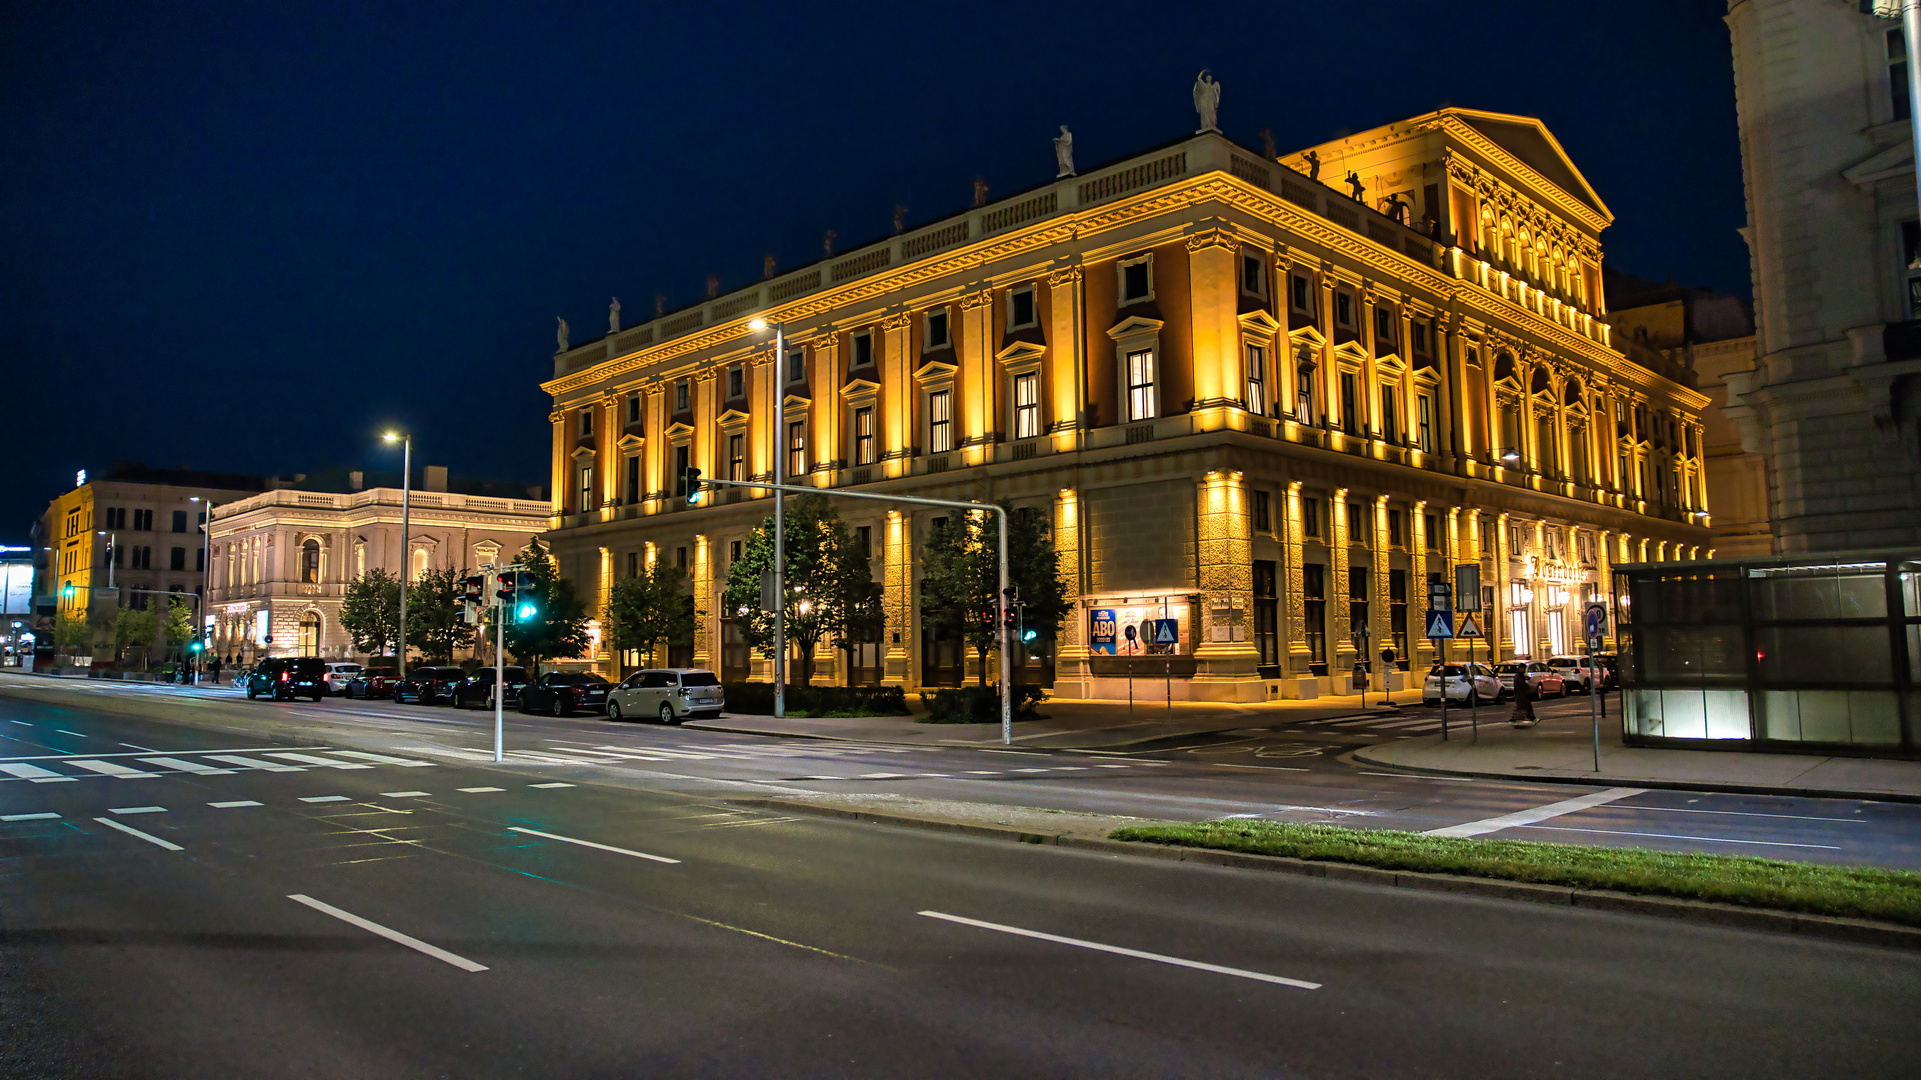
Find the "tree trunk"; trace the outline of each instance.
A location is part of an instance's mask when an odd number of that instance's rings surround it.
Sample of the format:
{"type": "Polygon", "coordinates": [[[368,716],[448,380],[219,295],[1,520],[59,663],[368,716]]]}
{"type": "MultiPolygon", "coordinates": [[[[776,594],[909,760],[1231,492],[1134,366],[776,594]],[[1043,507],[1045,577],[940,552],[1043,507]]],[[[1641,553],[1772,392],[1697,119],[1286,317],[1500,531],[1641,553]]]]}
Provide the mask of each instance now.
{"type": "Polygon", "coordinates": [[[977,648],[978,662],[978,669],[977,673],[979,685],[984,688],[987,684],[986,673],[987,672],[986,663],[987,647],[983,646],[977,648]]]}

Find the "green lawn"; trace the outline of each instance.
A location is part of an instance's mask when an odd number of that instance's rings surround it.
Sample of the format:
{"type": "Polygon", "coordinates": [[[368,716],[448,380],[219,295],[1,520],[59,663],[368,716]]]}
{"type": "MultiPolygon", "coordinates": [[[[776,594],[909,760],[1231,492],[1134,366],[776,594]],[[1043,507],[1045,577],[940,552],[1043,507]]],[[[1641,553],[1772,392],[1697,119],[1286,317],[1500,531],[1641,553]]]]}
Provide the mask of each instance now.
{"type": "Polygon", "coordinates": [[[1747,857],[1676,853],[1510,840],[1442,837],[1400,831],[1351,829],[1333,826],[1230,819],[1194,823],[1120,828],[1110,835],[1113,839],[1225,850],[1408,871],[1429,872],[1672,897],[1833,916],[1863,918],[1921,927],[1921,873],[1864,867],[1824,866],[1747,857]]]}

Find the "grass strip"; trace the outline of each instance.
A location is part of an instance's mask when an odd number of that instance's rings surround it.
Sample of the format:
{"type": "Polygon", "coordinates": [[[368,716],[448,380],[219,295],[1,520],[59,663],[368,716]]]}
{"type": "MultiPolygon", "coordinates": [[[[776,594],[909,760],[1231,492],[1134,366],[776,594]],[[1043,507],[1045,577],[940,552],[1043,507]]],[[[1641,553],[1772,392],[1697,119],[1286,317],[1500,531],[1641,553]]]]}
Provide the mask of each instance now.
{"type": "Polygon", "coordinates": [[[1750,857],[1684,853],[1513,840],[1429,836],[1421,833],[1238,819],[1122,828],[1109,834],[1115,839],[1351,864],[1384,869],[1447,874],[1677,898],[1921,926],[1921,873],[1869,867],[1827,866],[1750,857]]]}

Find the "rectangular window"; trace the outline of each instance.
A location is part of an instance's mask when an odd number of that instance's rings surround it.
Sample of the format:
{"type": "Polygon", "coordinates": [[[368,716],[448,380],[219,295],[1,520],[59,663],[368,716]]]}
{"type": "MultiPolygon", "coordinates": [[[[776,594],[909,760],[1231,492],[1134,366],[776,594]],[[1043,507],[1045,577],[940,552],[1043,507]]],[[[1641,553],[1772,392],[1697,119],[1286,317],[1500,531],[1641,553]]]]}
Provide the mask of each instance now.
{"type": "Polygon", "coordinates": [[[1310,663],[1319,666],[1315,670],[1317,674],[1326,674],[1325,666],[1327,659],[1325,635],[1326,627],[1325,600],[1325,564],[1305,563],[1303,569],[1304,643],[1307,647],[1310,663]]]}
{"type": "Polygon", "coordinates": [[[1907,221],[1901,223],[1903,260],[1901,265],[1904,283],[1903,288],[1910,319],[1921,319],[1921,222],[1907,221]]]}
{"type": "Polygon", "coordinates": [[[1349,502],[1345,507],[1348,542],[1352,544],[1368,545],[1371,541],[1372,517],[1368,504],[1360,502],[1349,502]]]}
{"type": "Polygon", "coordinates": [[[1303,314],[1311,320],[1314,314],[1312,281],[1306,276],[1297,274],[1290,276],[1290,305],[1293,311],[1303,314]]]}
{"type": "Polygon", "coordinates": [[[1384,385],[1381,391],[1381,424],[1384,438],[1391,443],[1399,444],[1403,441],[1398,408],[1398,392],[1395,387],[1384,385]]]}
{"type": "Polygon", "coordinates": [[[172,532],[177,533],[185,533],[187,530],[187,512],[183,510],[176,510],[172,512],[172,532]]]}
{"type": "Polygon", "coordinates": [[[926,313],[924,321],[924,350],[948,349],[952,345],[949,327],[949,317],[947,309],[942,308],[926,313]]]}
{"type": "Polygon", "coordinates": [[[691,410],[691,389],[689,380],[680,380],[675,383],[675,412],[684,413],[691,410]]]}
{"type": "Polygon", "coordinates": [[[1349,624],[1350,642],[1361,660],[1368,660],[1368,641],[1371,634],[1371,626],[1369,620],[1369,599],[1368,578],[1372,570],[1367,567],[1353,566],[1348,575],[1349,624]]]}
{"type": "Polygon", "coordinates": [[[794,477],[802,476],[807,472],[805,436],[805,421],[795,421],[788,424],[788,475],[794,477]]]}
{"type": "Polygon", "coordinates": [[[743,548],[743,542],[739,540],[730,541],[729,548],[729,559],[730,565],[741,560],[743,548]]]}
{"type": "Polygon", "coordinates": [[[133,531],[153,531],[153,509],[135,509],[133,531]]]}
{"type": "Polygon", "coordinates": [[[593,423],[594,409],[590,407],[579,410],[578,430],[580,439],[591,438],[595,432],[593,423]]]}
{"type": "Polygon", "coordinates": [[[864,331],[851,336],[852,354],[850,366],[857,368],[871,366],[874,362],[873,335],[871,331],[864,331]]]}
{"type": "Polygon", "coordinates": [[[674,447],[673,490],[675,497],[685,497],[688,493],[686,487],[686,473],[691,463],[691,449],[687,444],[674,447]]]}
{"type": "Polygon", "coordinates": [[[1151,256],[1120,263],[1120,303],[1124,305],[1152,299],[1151,270],[1151,256]]]}
{"type": "Polygon", "coordinates": [[[727,377],[727,390],[729,399],[738,399],[745,396],[745,390],[744,369],[739,365],[729,366],[727,377]]]}
{"type": "Polygon", "coordinates": [[[1517,407],[1505,405],[1500,408],[1501,445],[1498,452],[1502,464],[1508,467],[1518,468],[1522,460],[1521,452],[1520,414],[1517,407]]]}
{"type": "Polygon", "coordinates": [[[638,576],[640,567],[640,559],[639,552],[635,551],[631,551],[627,553],[626,564],[626,576],[630,578],[638,576]]]}
{"type": "Polygon", "coordinates": [[[206,548],[195,549],[195,571],[204,573],[206,569],[206,548]]]}
{"type": "Polygon", "coordinates": [[[1270,496],[1268,492],[1263,490],[1256,490],[1251,493],[1252,501],[1251,506],[1252,528],[1258,531],[1265,532],[1271,531],[1271,517],[1270,496]]]}
{"type": "Polygon", "coordinates": [[[1395,312],[1393,308],[1385,305],[1377,305],[1374,312],[1375,322],[1376,354],[1393,351],[1396,339],[1395,328],[1395,312]]]}
{"type": "Polygon", "coordinates": [[[1361,406],[1358,397],[1358,373],[1343,371],[1340,376],[1342,395],[1342,429],[1350,435],[1362,435],[1360,416],[1361,406]]]}
{"type": "Polygon", "coordinates": [[[953,449],[951,405],[952,401],[951,391],[939,391],[928,394],[929,435],[929,452],[937,454],[947,452],[953,449]]]}
{"type": "Polygon", "coordinates": [[[1258,345],[1247,345],[1245,349],[1245,394],[1244,407],[1250,412],[1263,416],[1266,410],[1265,379],[1266,365],[1265,348],[1258,345]]]}
{"type": "Polygon", "coordinates": [[[1031,286],[1021,289],[1011,290],[1008,294],[1007,330],[1012,330],[1037,325],[1037,310],[1035,289],[1031,286]]]}
{"type": "Polygon", "coordinates": [[[1128,354],[1126,359],[1128,398],[1128,420],[1133,421],[1152,419],[1158,415],[1155,381],[1155,358],[1152,350],[1138,350],[1128,354]]]}
{"type": "Polygon", "coordinates": [[[683,546],[676,548],[675,562],[676,568],[684,571],[687,567],[688,563],[688,549],[683,546]]]}
{"type": "Polygon", "coordinates": [[[785,362],[785,370],[786,382],[791,384],[804,382],[806,377],[805,366],[805,354],[803,350],[793,350],[788,353],[785,362]]]}
{"type": "Polygon", "coordinates": [[[1387,512],[1387,518],[1390,546],[1401,547],[1405,545],[1405,511],[1391,508],[1387,512]]]}
{"type": "Polygon", "coordinates": [[[1244,255],[1241,259],[1241,291],[1247,294],[1259,297],[1265,297],[1265,269],[1261,255],[1244,255]]]}
{"type": "Polygon", "coordinates": [[[1278,675],[1279,656],[1278,645],[1278,613],[1277,567],[1274,561],[1258,560],[1253,562],[1253,603],[1254,637],[1258,655],[1257,664],[1274,670],[1265,674],[1278,675]]]}
{"type": "Polygon", "coordinates": [[[637,454],[624,457],[624,482],[625,502],[629,504],[638,503],[641,499],[641,457],[637,454]]]}
{"type": "Polygon", "coordinates": [[[1351,294],[1337,290],[1335,294],[1335,313],[1337,325],[1350,329],[1354,327],[1354,302],[1351,294]]]}
{"type": "Polygon", "coordinates": [[[181,547],[171,547],[169,569],[177,571],[185,569],[185,549],[181,547]]]}
{"type": "Polygon", "coordinates": [[[1014,434],[1016,439],[1034,438],[1041,434],[1039,391],[1039,377],[1036,372],[1016,376],[1014,380],[1014,434]]]}
{"type": "Polygon", "coordinates": [[[1303,424],[1315,424],[1321,421],[1315,405],[1314,374],[1305,356],[1302,357],[1302,364],[1297,373],[1298,394],[1296,419],[1303,424]]]}
{"type": "Polygon", "coordinates": [[[1317,498],[1303,497],[1301,501],[1302,513],[1302,523],[1304,536],[1312,538],[1322,537],[1320,503],[1317,498]]]}
{"type": "Polygon", "coordinates": [[[593,493],[593,467],[589,465],[580,467],[578,474],[579,487],[578,492],[577,510],[581,513],[586,513],[595,509],[595,501],[593,493]]]}
{"type": "Polygon", "coordinates": [[[1411,351],[1414,355],[1425,356],[1430,353],[1428,327],[1425,322],[1417,320],[1410,324],[1411,351]]]}
{"type": "Polygon", "coordinates": [[[1410,659],[1408,648],[1407,571],[1400,569],[1389,569],[1389,592],[1392,645],[1398,661],[1404,663],[1410,659]]]}
{"type": "Polygon", "coordinates": [[[875,410],[871,405],[856,410],[854,416],[854,457],[856,465],[870,465],[876,460],[876,437],[875,410]]]}
{"type": "Polygon", "coordinates": [[[746,480],[745,469],[745,434],[736,433],[728,435],[728,467],[727,478],[736,481],[746,480]]]}
{"type": "Polygon", "coordinates": [[[1537,422],[1537,454],[1540,471],[1545,475],[1552,476],[1558,475],[1558,441],[1552,417],[1540,417],[1537,422]]]}
{"type": "Polygon", "coordinates": [[[636,393],[627,396],[626,405],[626,423],[631,426],[641,425],[642,419],[642,400],[640,394],[636,393]]]}
{"type": "Polygon", "coordinates": [[[1891,108],[1891,118],[1895,120],[1906,120],[1912,116],[1912,105],[1909,94],[1908,61],[1903,31],[1899,28],[1887,30],[1885,39],[1887,48],[1889,89],[1891,108]]]}
{"type": "Polygon", "coordinates": [[[1441,551],[1441,529],[1439,515],[1430,513],[1424,515],[1424,536],[1426,551],[1441,551]]]}
{"type": "Polygon", "coordinates": [[[865,554],[872,554],[873,549],[872,542],[872,527],[868,525],[860,525],[855,528],[857,544],[861,552],[865,554]]]}
{"type": "Polygon", "coordinates": [[[1425,453],[1434,453],[1433,438],[1433,399],[1431,395],[1422,394],[1417,396],[1417,426],[1416,437],[1418,449],[1425,453]]]}

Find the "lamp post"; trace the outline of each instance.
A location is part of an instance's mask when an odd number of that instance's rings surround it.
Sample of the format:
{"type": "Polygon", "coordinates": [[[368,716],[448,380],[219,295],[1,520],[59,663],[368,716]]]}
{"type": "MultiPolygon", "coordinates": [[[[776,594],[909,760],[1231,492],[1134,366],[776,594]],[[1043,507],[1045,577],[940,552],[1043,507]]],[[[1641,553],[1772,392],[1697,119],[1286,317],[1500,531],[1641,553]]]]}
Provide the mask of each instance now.
{"type": "Polygon", "coordinates": [[[210,613],[211,551],[211,523],[214,506],[210,498],[191,496],[190,501],[203,502],[205,506],[200,526],[203,537],[203,575],[200,635],[202,639],[200,666],[196,667],[195,678],[197,684],[200,670],[205,664],[207,651],[212,648],[213,636],[210,613]]]}
{"type": "MultiPolygon", "coordinates": [[[[774,681],[774,717],[784,717],[784,696],[786,673],[786,653],[784,629],[785,614],[784,533],[784,493],[778,488],[783,482],[783,459],[787,452],[781,390],[784,383],[784,322],[771,323],[775,333],[774,383],[772,409],[773,437],[772,441],[775,520],[774,590],[777,610],[775,616],[774,681]]],[[[770,325],[767,320],[756,318],[748,326],[755,331],[765,331],[770,325]]]]}
{"type": "Polygon", "coordinates": [[[410,567],[409,553],[411,453],[411,434],[389,431],[382,434],[382,440],[389,443],[400,442],[403,446],[403,487],[401,565],[399,579],[399,615],[397,657],[398,678],[404,681],[406,674],[406,661],[405,657],[407,605],[410,567]]]}

